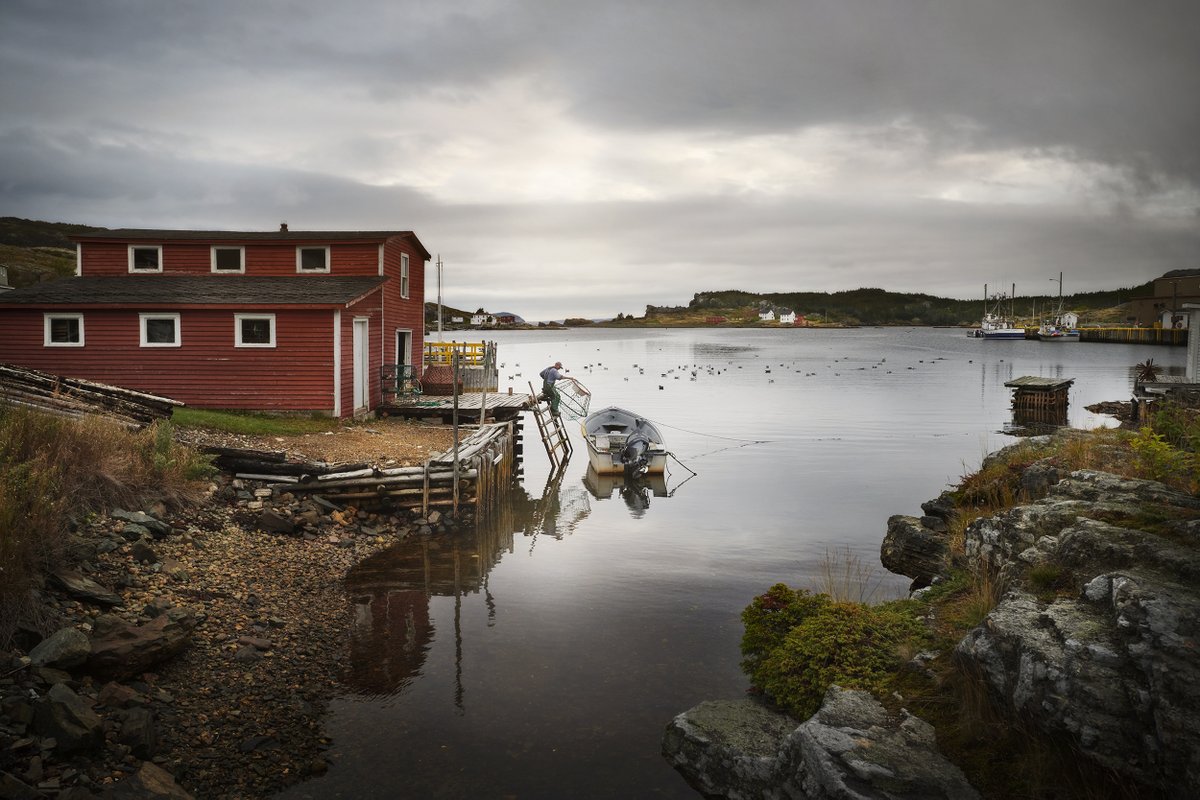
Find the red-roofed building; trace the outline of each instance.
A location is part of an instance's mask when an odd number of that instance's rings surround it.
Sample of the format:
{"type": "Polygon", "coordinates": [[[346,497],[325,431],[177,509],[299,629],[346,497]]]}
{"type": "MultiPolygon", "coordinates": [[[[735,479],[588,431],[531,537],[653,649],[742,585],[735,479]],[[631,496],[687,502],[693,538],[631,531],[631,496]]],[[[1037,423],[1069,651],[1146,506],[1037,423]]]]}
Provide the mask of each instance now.
{"type": "Polygon", "coordinates": [[[197,407],[255,410],[320,412],[341,418],[370,411],[381,403],[381,367],[385,364],[410,364],[420,374],[423,346],[424,268],[431,255],[411,231],[288,231],[286,225],[274,232],[148,230],[106,230],[77,235],[77,277],[0,293],[0,361],[164,395],[197,407]]]}

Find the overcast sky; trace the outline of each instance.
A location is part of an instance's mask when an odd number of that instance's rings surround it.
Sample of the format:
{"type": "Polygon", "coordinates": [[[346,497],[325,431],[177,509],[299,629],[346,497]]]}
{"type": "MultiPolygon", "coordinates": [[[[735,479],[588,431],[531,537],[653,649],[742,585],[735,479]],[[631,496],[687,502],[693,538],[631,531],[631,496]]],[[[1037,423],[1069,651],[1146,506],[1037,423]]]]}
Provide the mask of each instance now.
{"type": "MultiPolygon", "coordinates": [[[[1061,270],[1067,292],[1133,286],[1172,269],[1200,267],[1200,3],[1195,0],[572,0],[304,1],[0,0],[0,214],[115,227],[270,230],[286,219],[292,229],[412,229],[444,262],[444,300],[450,306],[514,312],[531,320],[643,312],[645,304],[682,305],[701,290],[834,291],[867,286],[967,298],[1016,282],[1018,294],[1053,293],[1061,270]]],[[[432,264],[426,292],[436,298],[432,264]]]]}

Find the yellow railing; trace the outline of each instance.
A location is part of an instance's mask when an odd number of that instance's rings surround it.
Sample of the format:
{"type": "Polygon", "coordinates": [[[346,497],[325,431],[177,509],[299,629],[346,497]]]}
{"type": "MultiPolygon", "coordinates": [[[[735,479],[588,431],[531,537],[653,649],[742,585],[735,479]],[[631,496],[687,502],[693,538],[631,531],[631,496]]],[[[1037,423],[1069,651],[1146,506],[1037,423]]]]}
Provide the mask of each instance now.
{"type": "Polygon", "coordinates": [[[459,354],[459,366],[484,366],[487,349],[487,342],[426,342],[424,344],[424,365],[429,366],[451,366],[454,352],[459,354]]]}

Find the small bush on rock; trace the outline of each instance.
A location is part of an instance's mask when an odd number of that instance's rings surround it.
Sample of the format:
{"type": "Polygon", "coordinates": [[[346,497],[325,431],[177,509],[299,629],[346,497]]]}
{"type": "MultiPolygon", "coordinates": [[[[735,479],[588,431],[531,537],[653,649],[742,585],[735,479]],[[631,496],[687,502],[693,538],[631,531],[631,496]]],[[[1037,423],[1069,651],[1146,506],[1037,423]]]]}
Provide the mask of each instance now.
{"type": "Polygon", "coordinates": [[[779,584],[757,599],[742,613],[746,629],[742,644],[743,666],[753,683],[777,704],[802,720],[817,711],[829,685],[868,690],[880,696],[888,693],[902,662],[899,653],[915,649],[928,640],[929,634],[917,613],[920,605],[912,601],[895,601],[877,606],[833,601],[825,595],[815,595],[779,584]]]}

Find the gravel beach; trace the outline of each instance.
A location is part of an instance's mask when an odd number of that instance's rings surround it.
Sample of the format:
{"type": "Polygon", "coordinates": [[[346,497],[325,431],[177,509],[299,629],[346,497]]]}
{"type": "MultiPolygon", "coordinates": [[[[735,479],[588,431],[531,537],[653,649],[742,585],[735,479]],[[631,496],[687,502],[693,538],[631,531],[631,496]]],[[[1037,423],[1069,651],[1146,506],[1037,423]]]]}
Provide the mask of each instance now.
{"type": "MultiPolygon", "coordinates": [[[[344,670],[351,611],[341,579],[359,560],[408,536],[436,536],[460,525],[432,511],[427,519],[406,511],[380,515],[352,508],[331,509],[223,475],[202,504],[181,511],[154,507],[96,517],[80,522],[69,544],[76,573],[110,593],[103,603],[53,580],[46,586],[43,633],[74,628],[92,639],[92,661],[69,667],[34,647],[38,637],[31,632],[17,641],[24,649],[0,654],[0,797],[148,797],[261,798],[328,768],[320,720],[344,670]],[[147,668],[97,670],[94,645],[102,633],[125,624],[147,630],[167,618],[192,626],[179,653],[147,668]],[[76,718],[69,723],[49,719],[52,693],[78,695],[76,718]],[[267,512],[294,523],[293,533],[268,532],[259,523],[267,512]],[[72,725],[88,728],[77,748],[72,725]]],[[[259,439],[184,430],[179,437],[198,444],[274,449],[311,459],[417,464],[450,446],[449,429],[392,421],[327,434],[259,439]]]]}

